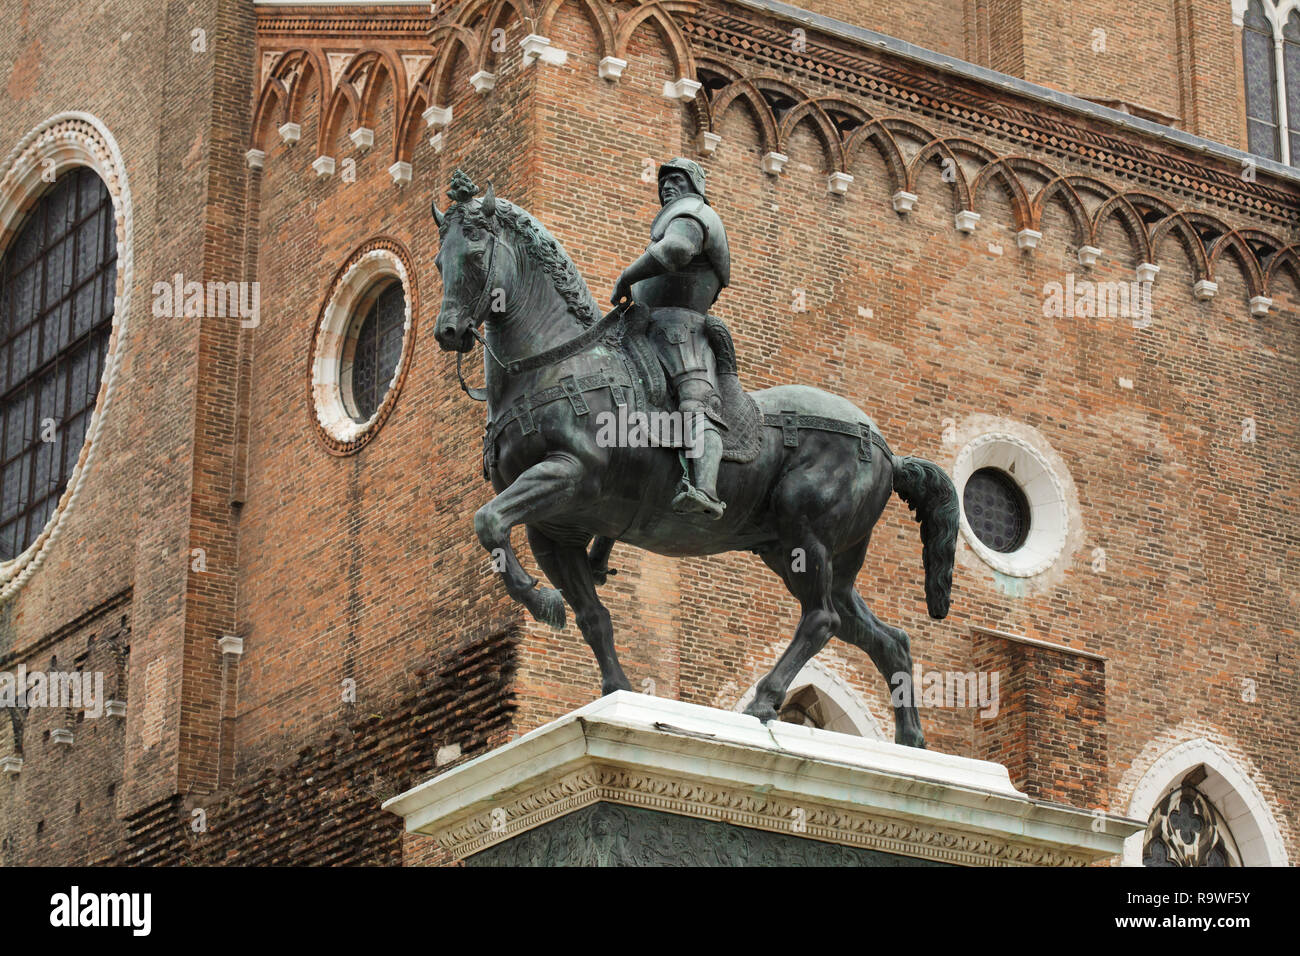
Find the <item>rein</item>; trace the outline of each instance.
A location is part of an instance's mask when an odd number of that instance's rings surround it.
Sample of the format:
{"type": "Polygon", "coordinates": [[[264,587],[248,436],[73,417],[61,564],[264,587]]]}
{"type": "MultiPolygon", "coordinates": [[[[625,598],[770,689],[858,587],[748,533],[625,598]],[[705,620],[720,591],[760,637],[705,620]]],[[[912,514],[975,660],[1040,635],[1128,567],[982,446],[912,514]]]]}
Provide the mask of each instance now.
{"type": "MultiPolygon", "coordinates": [[[[600,339],[613,325],[618,316],[633,303],[628,299],[616,305],[609,313],[568,341],[524,359],[503,362],[492,349],[471,319],[470,333],[482,344],[487,354],[509,375],[514,376],[560,361],[586,349],[600,339]]],[[[457,352],[457,375],[462,390],[474,401],[486,401],[486,389],[470,386],[463,377],[462,368],[463,352],[457,352]]],[[[490,286],[496,238],[494,234],[490,253],[487,278],[472,315],[476,317],[490,286]]]]}

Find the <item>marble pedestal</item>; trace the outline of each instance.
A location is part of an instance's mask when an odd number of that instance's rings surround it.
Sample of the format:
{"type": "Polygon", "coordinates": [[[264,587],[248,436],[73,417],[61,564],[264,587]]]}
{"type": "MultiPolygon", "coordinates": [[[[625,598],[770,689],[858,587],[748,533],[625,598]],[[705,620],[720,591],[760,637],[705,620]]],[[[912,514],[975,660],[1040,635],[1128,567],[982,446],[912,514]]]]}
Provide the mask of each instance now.
{"type": "Polygon", "coordinates": [[[747,715],[620,691],[435,777],[383,805],[404,818],[407,831],[433,836],[445,850],[468,865],[1083,865],[1120,854],[1124,838],[1145,828],[1141,821],[1034,800],[1016,790],[999,764],[782,723],[765,724],[747,715]]]}

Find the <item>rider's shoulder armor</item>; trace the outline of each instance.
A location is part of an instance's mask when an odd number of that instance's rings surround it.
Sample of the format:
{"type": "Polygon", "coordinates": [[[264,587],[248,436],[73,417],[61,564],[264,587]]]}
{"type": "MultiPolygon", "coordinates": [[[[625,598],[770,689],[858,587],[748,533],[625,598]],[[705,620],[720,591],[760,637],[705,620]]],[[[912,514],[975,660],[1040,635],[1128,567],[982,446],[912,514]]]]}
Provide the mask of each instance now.
{"type": "Polygon", "coordinates": [[[705,238],[702,254],[713,267],[722,287],[728,286],[730,265],[729,248],[726,232],[722,222],[716,211],[698,195],[689,194],[680,197],[662,208],[653,222],[651,228],[651,240],[657,241],[663,238],[670,223],[677,218],[686,217],[695,220],[702,228],[705,238]]]}

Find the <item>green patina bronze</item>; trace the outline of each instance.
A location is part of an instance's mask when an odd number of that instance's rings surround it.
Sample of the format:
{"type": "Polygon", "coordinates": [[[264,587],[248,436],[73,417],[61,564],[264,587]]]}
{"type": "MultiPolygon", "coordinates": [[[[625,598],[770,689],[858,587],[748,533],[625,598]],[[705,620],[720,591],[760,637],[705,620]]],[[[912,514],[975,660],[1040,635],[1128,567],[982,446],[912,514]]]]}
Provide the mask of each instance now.
{"type": "MultiPolygon", "coordinates": [[[[482,545],[497,559],[507,591],[538,620],[562,628],[567,601],[602,670],[602,693],[631,688],[616,655],[610,616],[597,595],[615,541],[673,557],[752,550],[781,578],[803,611],[793,640],[772,671],[761,679],[747,713],[774,720],[795,675],[834,635],[867,651],[893,692],[913,679],[908,635],[876,618],[854,587],[873,528],[894,491],[910,505],[921,525],[927,608],[934,619],[948,614],[959,506],[952,482],[939,466],[920,458],[895,456],[871,419],[850,401],[810,386],[788,385],[747,393],[740,389],[730,332],[709,310],[730,280],[730,254],[724,225],[706,198],[703,169],[680,158],[659,171],[661,210],[651,225],[648,249],[621,274],[613,291],[614,310],[604,316],[560,243],[528,212],[479,188],[459,169],[452,178],[448,211],[432,210],[439,229],[443,298],[434,336],[443,349],[465,354],[478,338],[484,345],[485,388],[465,390],[488,404],[482,467],[498,495],[475,514],[474,527],[482,545]],[[537,562],[555,587],[539,587],[511,548],[510,531],[522,523],[537,562]],[[638,441],[608,426],[613,420],[638,422],[638,441]]],[[[895,694],[896,741],[925,746],[913,693],[895,694]]]]}

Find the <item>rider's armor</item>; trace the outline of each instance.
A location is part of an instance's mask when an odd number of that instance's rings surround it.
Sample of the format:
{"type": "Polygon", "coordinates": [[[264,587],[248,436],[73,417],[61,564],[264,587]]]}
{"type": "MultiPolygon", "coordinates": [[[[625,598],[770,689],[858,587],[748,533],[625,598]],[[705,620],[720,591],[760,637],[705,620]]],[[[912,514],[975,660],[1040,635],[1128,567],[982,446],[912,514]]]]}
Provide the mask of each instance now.
{"type": "Polygon", "coordinates": [[[692,428],[691,442],[696,454],[690,481],[685,480],[673,502],[674,510],[720,516],[725,506],[717,498],[716,481],[723,445],[715,423],[722,421],[714,356],[705,333],[706,314],[723,288],[729,284],[730,264],[727,237],[722,221],[704,197],[704,176],[701,167],[689,160],[677,159],[659,168],[659,179],[673,171],[685,172],[698,194],[685,194],[665,204],[651,225],[651,242],[646,251],[667,270],[661,274],[636,282],[632,287],[633,300],[650,310],[649,336],[668,375],[679,408],[692,428]],[[702,238],[689,262],[676,267],[656,249],[674,221],[685,218],[697,224],[702,238]]]}

